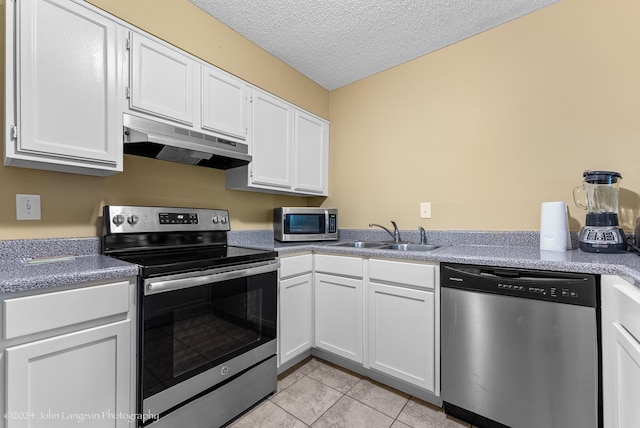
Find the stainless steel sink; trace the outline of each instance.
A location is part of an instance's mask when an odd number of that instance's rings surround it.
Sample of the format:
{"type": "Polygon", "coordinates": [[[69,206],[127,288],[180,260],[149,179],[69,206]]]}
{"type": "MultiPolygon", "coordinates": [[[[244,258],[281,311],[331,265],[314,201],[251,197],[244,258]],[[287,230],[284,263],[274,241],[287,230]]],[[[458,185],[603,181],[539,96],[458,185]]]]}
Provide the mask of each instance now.
{"type": "Polygon", "coordinates": [[[357,248],[379,248],[388,244],[383,243],[379,242],[373,242],[357,241],[353,242],[341,242],[334,244],[330,245],[338,247],[357,248]]]}
{"type": "Polygon", "coordinates": [[[403,244],[396,244],[386,245],[377,248],[384,249],[394,250],[401,251],[432,251],[437,249],[441,247],[440,245],[422,244],[409,244],[405,243],[403,244]]]}

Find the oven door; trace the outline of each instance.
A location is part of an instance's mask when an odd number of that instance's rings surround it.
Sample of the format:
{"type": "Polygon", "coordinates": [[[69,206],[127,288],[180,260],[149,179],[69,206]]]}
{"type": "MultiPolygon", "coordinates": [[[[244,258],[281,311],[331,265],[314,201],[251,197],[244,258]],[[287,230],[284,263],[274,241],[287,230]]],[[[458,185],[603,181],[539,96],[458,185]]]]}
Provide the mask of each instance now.
{"type": "Polygon", "coordinates": [[[155,419],[170,410],[187,403],[193,398],[215,388],[219,384],[230,380],[276,353],[277,279],[278,260],[266,261],[193,273],[145,279],[142,284],[141,297],[142,306],[140,327],[139,386],[140,412],[145,419],[155,419]]]}

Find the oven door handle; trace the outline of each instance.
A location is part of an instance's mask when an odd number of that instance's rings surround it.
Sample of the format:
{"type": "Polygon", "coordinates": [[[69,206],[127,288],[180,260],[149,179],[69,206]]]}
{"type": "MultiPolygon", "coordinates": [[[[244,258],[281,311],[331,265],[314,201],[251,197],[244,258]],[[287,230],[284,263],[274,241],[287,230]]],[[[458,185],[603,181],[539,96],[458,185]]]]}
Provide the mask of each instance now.
{"type": "Polygon", "coordinates": [[[256,263],[255,265],[240,269],[222,269],[218,272],[209,273],[204,275],[175,279],[148,282],[145,286],[145,295],[149,295],[204,285],[214,283],[272,272],[278,270],[280,264],[278,260],[261,263],[256,263]]]}

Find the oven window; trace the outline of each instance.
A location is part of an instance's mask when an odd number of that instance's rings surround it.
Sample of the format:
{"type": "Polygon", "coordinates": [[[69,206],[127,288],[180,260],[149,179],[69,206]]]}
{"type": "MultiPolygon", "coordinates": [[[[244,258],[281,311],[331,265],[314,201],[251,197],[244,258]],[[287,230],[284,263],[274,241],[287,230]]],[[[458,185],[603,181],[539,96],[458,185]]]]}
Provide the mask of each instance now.
{"type": "Polygon", "coordinates": [[[276,338],[276,306],[277,272],[262,274],[190,288],[151,295],[143,297],[144,328],[143,333],[143,397],[146,398],[267,342],[276,338]]]}
{"type": "Polygon", "coordinates": [[[288,214],[285,216],[284,229],[284,233],[289,234],[325,234],[325,214],[288,214]]]}

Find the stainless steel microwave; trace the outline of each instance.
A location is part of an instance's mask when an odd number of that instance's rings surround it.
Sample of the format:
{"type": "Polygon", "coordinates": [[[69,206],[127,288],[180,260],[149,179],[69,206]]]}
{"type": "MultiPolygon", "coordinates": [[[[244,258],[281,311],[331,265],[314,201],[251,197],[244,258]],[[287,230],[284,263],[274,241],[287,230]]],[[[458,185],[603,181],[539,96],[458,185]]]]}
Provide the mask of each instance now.
{"type": "Polygon", "coordinates": [[[276,240],[283,242],[319,241],[338,240],[338,210],[333,208],[288,207],[274,208],[274,236],[276,240]]]}

